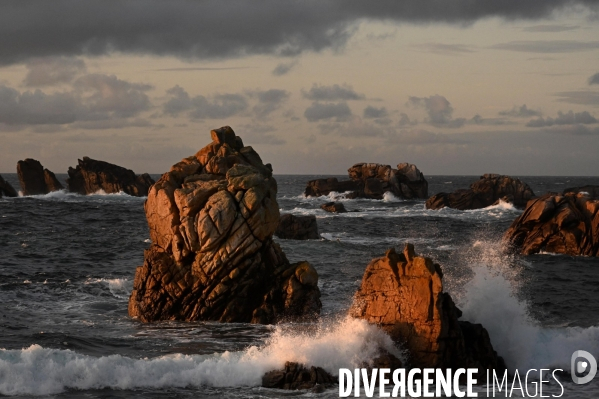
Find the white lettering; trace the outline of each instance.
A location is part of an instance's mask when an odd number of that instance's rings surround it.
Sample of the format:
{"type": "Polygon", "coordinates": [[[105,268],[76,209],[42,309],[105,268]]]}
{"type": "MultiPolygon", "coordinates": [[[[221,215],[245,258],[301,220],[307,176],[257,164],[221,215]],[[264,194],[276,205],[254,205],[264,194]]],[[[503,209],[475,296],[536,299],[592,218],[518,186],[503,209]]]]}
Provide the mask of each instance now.
{"type": "Polygon", "coordinates": [[[393,372],[392,379],[393,379],[394,387],[392,391],[392,397],[405,397],[405,369],[397,369],[393,372]],[[399,396],[398,394],[398,390],[401,389],[400,394],[399,396]]]}
{"type": "Polygon", "coordinates": [[[414,380],[414,375],[417,374],[421,374],[421,369],[417,368],[415,368],[410,370],[408,374],[408,383],[407,381],[408,387],[407,385],[409,395],[415,397],[420,397],[421,395],[421,381],[420,379],[414,380]],[[416,388],[416,390],[413,389],[416,388]]]}
{"type": "Polygon", "coordinates": [[[352,387],[352,372],[348,369],[343,368],[339,370],[339,397],[349,397],[351,393],[352,387]],[[347,380],[347,385],[345,384],[347,380]]]}
{"type": "Polygon", "coordinates": [[[390,397],[390,393],[385,391],[385,385],[389,383],[390,381],[386,376],[389,372],[390,374],[390,369],[384,368],[383,368],[379,370],[379,397],[390,397]]]}
{"type": "Polygon", "coordinates": [[[371,375],[370,380],[369,382],[368,374],[368,370],[366,369],[362,369],[362,378],[364,387],[365,395],[368,397],[373,397],[374,393],[376,378],[376,374],[377,376],[378,369],[374,368],[376,369],[373,369],[371,375]]]}

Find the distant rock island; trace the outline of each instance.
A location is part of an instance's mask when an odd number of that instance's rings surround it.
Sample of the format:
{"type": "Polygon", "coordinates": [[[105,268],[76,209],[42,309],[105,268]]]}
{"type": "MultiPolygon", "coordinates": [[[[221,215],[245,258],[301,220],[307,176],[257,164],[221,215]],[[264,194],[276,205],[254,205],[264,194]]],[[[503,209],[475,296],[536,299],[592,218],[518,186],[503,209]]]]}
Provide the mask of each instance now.
{"type": "Polygon", "coordinates": [[[429,198],[426,202],[426,208],[435,210],[448,207],[460,210],[481,209],[498,203],[500,200],[512,204],[516,207],[520,208],[524,208],[529,200],[535,197],[534,193],[528,185],[518,179],[503,175],[495,174],[484,174],[479,180],[471,184],[469,189],[460,189],[450,193],[438,193],[429,198]]]}
{"type": "Polygon", "coordinates": [[[43,195],[51,192],[60,190],[64,188],[60,182],[56,178],[54,173],[49,170],[44,168],[40,162],[34,159],[28,158],[17,162],[17,172],[21,187],[24,196],[35,195],[43,195]]]}
{"type": "Polygon", "coordinates": [[[7,182],[0,174],[0,199],[4,196],[9,197],[16,197],[19,195],[9,182],[7,182]]]}
{"type": "Polygon", "coordinates": [[[360,198],[383,199],[385,193],[389,192],[400,198],[411,199],[415,198],[422,199],[428,198],[428,183],[421,172],[415,165],[407,163],[399,163],[396,170],[387,165],[372,163],[357,163],[348,169],[350,180],[339,181],[335,178],[319,179],[308,181],[304,194],[308,196],[320,196],[327,195],[331,192],[348,192],[347,198],[360,198]]]}
{"type": "Polygon", "coordinates": [[[266,324],[284,320],[316,317],[320,312],[321,305],[317,271],[307,262],[290,263],[281,249],[271,238],[279,222],[279,206],[277,202],[277,186],[270,164],[265,165],[252,147],[246,146],[229,126],[211,131],[212,142],[195,154],[177,163],[151,187],[145,207],[152,245],[144,254],[144,264],[136,269],[134,284],[129,303],[129,315],[145,322],[160,320],[212,320],[224,322],[245,322],[266,324]]]}

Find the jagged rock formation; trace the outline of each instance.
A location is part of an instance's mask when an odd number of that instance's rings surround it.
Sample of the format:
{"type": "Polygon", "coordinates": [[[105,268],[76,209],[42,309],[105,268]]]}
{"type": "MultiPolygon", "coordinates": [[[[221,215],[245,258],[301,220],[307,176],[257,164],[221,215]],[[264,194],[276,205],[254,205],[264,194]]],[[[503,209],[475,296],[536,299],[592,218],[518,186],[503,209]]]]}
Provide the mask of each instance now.
{"type": "Polygon", "coordinates": [[[68,173],[69,177],[67,180],[69,191],[83,195],[93,194],[101,190],[107,193],[116,193],[123,192],[129,195],[140,197],[147,196],[150,187],[155,183],[148,173],[137,175],[131,170],[103,161],[95,160],[88,157],[83,157],[83,159],[79,159],[76,168],[69,167],[68,173]]]}
{"type": "Polygon", "coordinates": [[[315,215],[297,216],[290,214],[282,214],[280,218],[278,225],[274,233],[278,238],[285,239],[303,240],[312,239],[319,239],[320,237],[318,231],[318,227],[315,215]]]}
{"type": "Polygon", "coordinates": [[[328,202],[326,203],[321,205],[321,209],[322,209],[328,212],[335,213],[343,213],[347,212],[346,208],[344,207],[343,203],[337,202],[328,202]]]}
{"type": "Polygon", "coordinates": [[[478,368],[482,376],[486,369],[493,369],[503,372],[505,365],[502,358],[497,355],[492,346],[487,331],[480,325],[458,320],[462,312],[456,307],[450,295],[443,292],[442,273],[440,266],[428,258],[415,256],[413,245],[407,243],[403,254],[396,253],[394,249],[388,250],[384,257],[374,259],[367,267],[360,288],[356,294],[350,314],[379,326],[389,334],[394,341],[403,345],[409,352],[409,366],[414,367],[445,368],[478,368]]]}
{"type": "Polygon", "coordinates": [[[266,373],[262,378],[262,387],[292,390],[307,389],[311,389],[317,386],[324,388],[328,385],[334,384],[338,381],[322,368],[311,366],[309,368],[301,364],[294,362],[286,362],[283,370],[274,370],[266,373]]]}
{"type": "Polygon", "coordinates": [[[527,202],[535,196],[532,190],[526,183],[508,176],[504,176],[496,174],[485,174],[477,181],[471,184],[469,189],[461,189],[457,190],[452,193],[438,193],[429,198],[426,202],[426,209],[440,209],[444,207],[448,207],[460,210],[478,209],[487,207],[496,204],[501,200],[505,202],[512,203],[515,207],[524,208],[527,202]]]}
{"type": "Polygon", "coordinates": [[[428,199],[428,183],[422,174],[415,165],[406,163],[397,164],[397,169],[392,169],[391,166],[373,163],[357,163],[347,170],[351,181],[338,181],[337,178],[317,179],[308,182],[304,194],[308,196],[318,196],[327,195],[331,192],[345,192],[349,191],[348,198],[361,198],[382,199],[386,192],[391,192],[397,197],[409,199],[415,198],[428,199]]]}
{"type": "Polygon", "coordinates": [[[570,192],[564,195],[550,193],[530,201],[523,213],[514,221],[504,236],[504,242],[514,249],[525,255],[533,254],[542,251],[572,255],[599,256],[599,199],[592,199],[585,191],[580,193],[570,192]]]}
{"type": "Polygon", "coordinates": [[[16,197],[19,195],[9,182],[7,182],[0,174],[0,199],[4,196],[9,197],[16,197]]]}
{"type": "Polygon", "coordinates": [[[246,147],[229,126],[211,131],[213,141],[197,153],[174,165],[150,190],[145,206],[152,245],[145,253],[144,265],[137,268],[133,288],[129,302],[129,314],[145,322],[160,320],[216,320],[226,322],[272,323],[285,318],[311,317],[319,314],[321,306],[317,271],[307,262],[290,264],[279,246],[271,240],[279,221],[279,207],[276,199],[277,187],[270,164],[264,165],[258,154],[250,147],[246,147]]]}
{"type": "Polygon", "coordinates": [[[582,192],[583,193],[587,193],[591,199],[599,199],[599,186],[595,185],[585,185],[587,186],[568,188],[563,191],[564,196],[565,194],[572,193],[577,194],[582,192]]]}
{"type": "Polygon", "coordinates": [[[60,190],[64,188],[55,176],[55,174],[47,169],[44,169],[40,162],[34,159],[28,158],[17,162],[17,171],[22,191],[24,196],[33,195],[41,195],[60,190]]]}

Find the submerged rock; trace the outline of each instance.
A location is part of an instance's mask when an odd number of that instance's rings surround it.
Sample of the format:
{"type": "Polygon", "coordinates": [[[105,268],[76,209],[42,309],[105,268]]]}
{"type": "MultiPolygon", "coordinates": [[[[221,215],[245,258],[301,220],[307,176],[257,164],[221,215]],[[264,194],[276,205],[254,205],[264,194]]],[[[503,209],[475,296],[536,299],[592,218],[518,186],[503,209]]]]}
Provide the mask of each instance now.
{"type": "Polygon", "coordinates": [[[308,196],[320,196],[327,195],[331,192],[349,192],[348,198],[360,198],[383,199],[385,193],[390,192],[400,198],[410,199],[415,198],[428,199],[428,183],[422,174],[415,165],[407,163],[399,163],[396,170],[387,165],[372,163],[357,163],[347,170],[351,180],[339,182],[337,178],[319,179],[308,181],[304,194],[308,196]]]}
{"type": "Polygon", "coordinates": [[[215,320],[227,322],[273,323],[281,319],[313,317],[319,314],[321,306],[317,272],[308,262],[290,263],[279,246],[272,241],[272,236],[279,223],[279,207],[276,199],[277,187],[270,164],[265,165],[252,147],[245,146],[229,126],[211,131],[213,141],[197,153],[176,164],[151,187],[145,207],[152,245],[145,253],[144,265],[137,268],[133,289],[129,302],[129,314],[145,322],[160,320],[215,320]]]}
{"type": "Polygon", "coordinates": [[[44,169],[40,162],[34,159],[29,158],[17,162],[17,171],[22,191],[24,196],[33,195],[41,195],[60,190],[64,188],[55,176],[55,174],[47,169],[44,169]]]}
{"type": "Polygon", "coordinates": [[[458,320],[461,314],[448,293],[443,292],[442,273],[440,266],[428,258],[416,256],[412,244],[406,244],[403,254],[399,254],[393,249],[388,250],[384,257],[374,259],[366,268],[360,288],[354,298],[354,303],[350,311],[351,315],[377,325],[389,334],[395,342],[402,345],[409,353],[409,367],[432,368],[478,368],[482,376],[486,369],[492,369],[502,372],[505,368],[504,360],[493,350],[487,331],[480,325],[458,320]]]}
{"type": "Polygon", "coordinates": [[[309,239],[319,239],[320,237],[318,231],[318,227],[315,215],[297,216],[290,214],[284,214],[280,216],[279,224],[273,234],[282,239],[306,240],[309,239]]]}
{"type": "Polygon", "coordinates": [[[328,202],[326,203],[321,205],[321,209],[322,209],[328,212],[335,213],[343,213],[347,212],[346,208],[345,208],[343,203],[337,202],[328,202]]]}
{"type": "Polygon", "coordinates": [[[593,199],[585,190],[578,193],[569,192],[564,195],[550,193],[530,201],[524,211],[512,224],[504,236],[504,241],[512,248],[525,255],[533,254],[542,251],[572,255],[599,256],[599,199],[593,199]]]}
{"type": "Polygon", "coordinates": [[[69,177],[67,180],[69,191],[85,195],[92,194],[102,190],[107,193],[118,193],[122,191],[128,195],[140,197],[147,196],[150,187],[154,184],[154,180],[146,173],[137,176],[132,170],[103,161],[95,160],[88,157],[83,157],[83,159],[79,159],[76,168],[69,167],[68,173],[69,177]]]}
{"type": "Polygon", "coordinates": [[[290,390],[311,389],[319,386],[322,388],[337,383],[337,379],[320,367],[316,367],[312,366],[308,368],[302,364],[294,362],[286,362],[283,370],[275,370],[267,372],[262,378],[262,387],[269,388],[273,388],[290,390]]]}
{"type": "Polygon", "coordinates": [[[0,174],[0,198],[4,196],[9,197],[16,197],[19,195],[9,182],[7,182],[0,174]]]}
{"type": "Polygon", "coordinates": [[[525,183],[512,177],[495,174],[485,174],[477,181],[471,184],[469,189],[460,189],[450,193],[438,193],[429,198],[426,202],[426,208],[435,210],[448,207],[460,210],[479,209],[484,208],[499,203],[500,200],[512,204],[516,207],[521,208],[525,207],[527,202],[535,196],[531,188],[525,183]]]}

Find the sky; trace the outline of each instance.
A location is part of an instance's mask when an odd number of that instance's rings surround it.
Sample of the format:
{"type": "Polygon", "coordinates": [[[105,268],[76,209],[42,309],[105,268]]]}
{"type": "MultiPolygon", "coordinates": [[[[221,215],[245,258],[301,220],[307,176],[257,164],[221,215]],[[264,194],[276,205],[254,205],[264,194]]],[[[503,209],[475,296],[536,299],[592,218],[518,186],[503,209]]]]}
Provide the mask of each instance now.
{"type": "Polygon", "coordinates": [[[404,162],[415,163],[425,175],[455,174],[568,175],[595,176],[599,174],[599,0],[493,0],[485,1],[455,0],[305,1],[258,0],[252,1],[58,0],[48,1],[8,0],[0,3],[0,173],[14,173],[19,159],[34,158],[56,173],[64,173],[84,156],[115,163],[141,173],[165,173],[172,165],[210,143],[210,130],[228,124],[274,168],[275,174],[343,174],[356,162],[374,162],[393,165],[404,162]]]}

